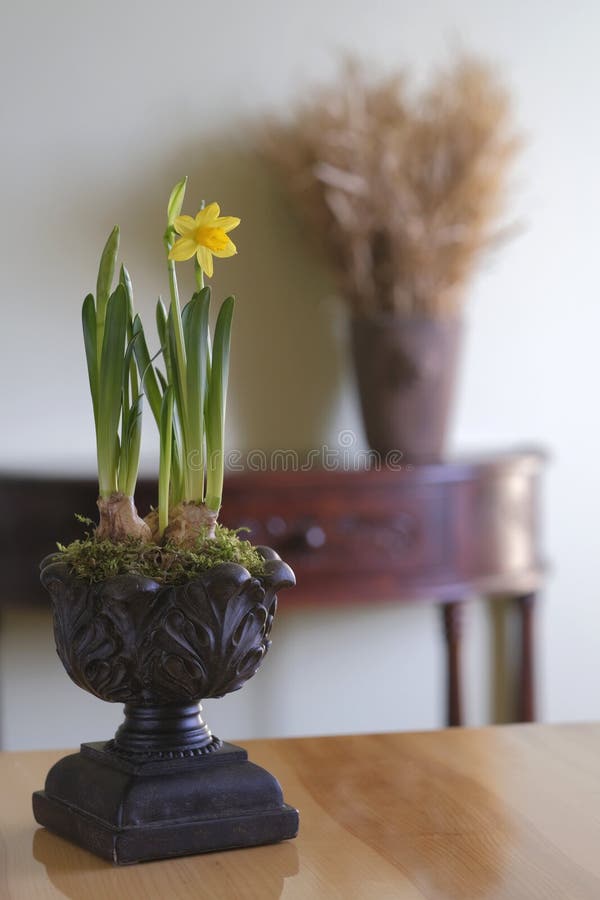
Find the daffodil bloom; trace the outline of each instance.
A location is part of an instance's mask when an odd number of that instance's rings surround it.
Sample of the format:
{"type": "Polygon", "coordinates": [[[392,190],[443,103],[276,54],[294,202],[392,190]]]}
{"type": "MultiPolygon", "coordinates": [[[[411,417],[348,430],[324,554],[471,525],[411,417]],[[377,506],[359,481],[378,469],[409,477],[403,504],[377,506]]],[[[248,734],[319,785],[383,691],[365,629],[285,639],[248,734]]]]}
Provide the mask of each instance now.
{"type": "Polygon", "coordinates": [[[194,217],[182,215],[175,218],[173,227],[180,236],[174,244],[169,253],[169,260],[182,261],[190,259],[195,255],[202,270],[209,277],[213,276],[213,255],[222,258],[230,257],[237,253],[236,247],[227,234],[240,224],[240,219],[232,216],[220,216],[220,206],[216,203],[211,203],[194,217]]]}

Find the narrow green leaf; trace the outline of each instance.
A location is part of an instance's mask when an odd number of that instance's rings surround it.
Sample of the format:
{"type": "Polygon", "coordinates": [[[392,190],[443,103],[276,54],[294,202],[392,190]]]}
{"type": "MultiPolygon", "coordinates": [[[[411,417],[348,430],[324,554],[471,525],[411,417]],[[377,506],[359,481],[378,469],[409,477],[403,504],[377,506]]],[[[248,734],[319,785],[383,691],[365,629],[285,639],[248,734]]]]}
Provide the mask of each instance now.
{"type": "MultiPolygon", "coordinates": [[[[133,324],[135,316],[133,297],[133,288],[131,279],[128,271],[123,264],[120,269],[119,283],[123,285],[126,293],[128,304],[128,315],[127,338],[130,343],[133,338],[133,324]]],[[[135,399],[139,394],[139,385],[136,364],[131,353],[128,368],[132,399],[135,399]]]]}
{"type": "Polygon", "coordinates": [[[174,426],[173,433],[173,442],[171,466],[172,473],[170,487],[170,500],[171,506],[176,506],[184,500],[184,485],[183,470],[184,470],[181,451],[181,444],[176,441],[176,432],[174,426]]]}
{"type": "Polygon", "coordinates": [[[124,265],[121,265],[119,277],[119,283],[123,285],[127,297],[129,317],[131,323],[132,323],[135,315],[133,300],[133,288],[131,278],[128,271],[124,265]]]}
{"type": "Polygon", "coordinates": [[[169,337],[168,324],[168,314],[161,297],[159,297],[157,302],[156,311],[156,324],[166,369],[168,382],[173,383],[172,363],[171,342],[169,337]]]}
{"type": "MultiPolygon", "coordinates": [[[[174,408],[173,415],[173,430],[172,453],[171,457],[172,473],[170,488],[171,494],[171,505],[176,505],[184,499],[184,491],[183,476],[184,464],[183,441],[181,428],[176,407],[174,408]]],[[[161,371],[156,370],[156,373],[161,383],[163,390],[163,396],[169,386],[161,371]]],[[[170,390],[174,391],[172,385],[170,390]]]]}
{"type": "MultiPolygon", "coordinates": [[[[167,322],[167,344],[168,352],[164,354],[165,362],[167,366],[167,384],[172,385],[174,393],[174,411],[173,418],[176,425],[179,454],[182,466],[182,475],[184,495],[184,500],[191,500],[191,490],[189,480],[188,453],[189,441],[189,419],[187,411],[186,394],[187,385],[185,378],[181,376],[181,370],[178,364],[177,344],[178,340],[177,334],[179,330],[174,320],[172,307],[170,307],[167,322]]],[[[182,371],[185,373],[185,366],[182,371]]]]}
{"type": "Polygon", "coordinates": [[[132,329],[133,335],[132,340],[133,350],[137,364],[142,389],[146,395],[157,425],[160,428],[161,393],[146,341],[143,326],[140,318],[137,314],[133,321],[132,329]]]}
{"type": "Polygon", "coordinates": [[[128,460],[127,455],[128,448],[126,444],[119,448],[116,455],[117,461],[117,491],[124,494],[126,493],[127,471],[128,460]]]}
{"type": "MultiPolygon", "coordinates": [[[[171,505],[175,505],[184,499],[183,494],[183,484],[182,480],[183,460],[181,430],[178,420],[176,408],[173,414],[173,434],[172,457],[172,473],[170,489],[171,501],[171,505]]],[[[156,369],[155,371],[164,395],[169,387],[166,378],[160,370],[156,369]]]]}
{"type": "Polygon", "coordinates": [[[206,504],[210,509],[218,510],[221,504],[224,475],[224,433],[229,367],[231,328],[235,301],[233,297],[229,297],[222,304],[216,322],[212,354],[212,361],[206,407],[207,471],[206,504]]]}
{"type": "Polygon", "coordinates": [[[117,488],[118,450],[117,452],[118,430],[121,411],[123,383],[125,367],[125,347],[128,311],[126,294],[123,286],[119,284],[107,302],[106,319],[100,366],[97,440],[98,444],[98,453],[100,492],[102,496],[107,496],[117,488]]]}
{"type": "Polygon", "coordinates": [[[161,387],[164,397],[164,393],[165,393],[168,386],[167,380],[161,370],[155,368],[155,373],[157,377],[161,387]]]}
{"type": "Polygon", "coordinates": [[[125,493],[125,489],[127,478],[128,452],[128,447],[127,436],[129,428],[130,401],[129,382],[129,364],[131,356],[131,345],[129,345],[125,353],[125,357],[123,369],[123,378],[121,408],[121,446],[118,458],[118,487],[119,491],[125,493]]]}
{"type": "MultiPolygon", "coordinates": [[[[119,464],[119,490],[128,495],[128,487],[131,481],[131,470],[133,465],[136,472],[133,480],[134,488],[137,477],[137,466],[139,465],[140,437],[136,432],[132,432],[132,424],[131,416],[141,414],[141,396],[139,392],[138,379],[134,350],[134,346],[136,338],[132,336],[127,345],[125,356],[123,378],[122,411],[121,436],[122,442],[119,464]],[[131,433],[137,441],[137,447],[133,446],[133,454],[129,445],[131,433]]],[[[128,306],[127,336],[132,329],[128,306]]],[[[137,425],[141,433],[141,419],[137,425]]]]}
{"type": "Polygon", "coordinates": [[[170,498],[172,507],[176,505],[184,499],[184,484],[183,475],[185,466],[184,465],[183,443],[180,423],[176,407],[174,405],[173,416],[173,438],[171,464],[172,472],[170,491],[170,498]]]}
{"type": "MultiPolygon", "coordinates": [[[[184,339],[186,347],[186,353],[190,353],[189,338],[189,327],[190,315],[192,307],[190,301],[182,311],[182,322],[184,333],[184,339]]],[[[209,328],[206,331],[206,367],[205,382],[207,385],[210,376],[211,360],[211,338],[209,328]]],[[[202,292],[199,290],[194,296],[195,297],[202,292]]],[[[210,290],[208,287],[201,290],[210,290]]],[[[207,393],[205,389],[205,399],[207,393]]],[[[209,295],[209,303],[210,301],[210,293],[209,295]]]]}
{"type": "Polygon", "coordinates": [[[190,315],[194,298],[196,296],[195,293],[191,300],[183,307],[181,316],[184,339],[186,350],[186,355],[189,351],[189,323],[190,315]]]}
{"type": "Polygon", "coordinates": [[[158,509],[159,517],[159,533],[161,537],[168,524],[168,518],[171,472],[171,461],[173,434],[173,407],[174,395],[172,386],[168,386],[162,400],[160,422],[160,449],[158,509]]]}
{"type": "MultiPolygon", "coordinates": [[[[119,487],[118,477],[119,473],[119,464],[121,456],[121,446],[119,433],[117,432],[115,435],[113,447],[114,447],[114,464],[115,478],[118,489],[119,487]]],[[[115,487],[111,488],[111,492],[115,489],[113,488],[115,487]]]]}
{"type": "Polygon", "coordinates": [[[167,312],[161,297],[159,296],[156,307],[156,324],[161,346],[165,345],[167,341],[167,312]]]}
{"type": "Polygon", "coordinates": [[[182,396],[186,385],[181,377],[179,368],[176,364],[176,344],[175,327],[171,310],[170,309],[167,322],[167,336],[165,360],[167,367],[167,378],[168,384],[173,386],[174,392],[174,402],[179,414],[182,427],[184,430],[186,426],[184,411],[186,407],[182,396]]]}
{"type": "Polygon", "coordinates": [[[172,226],[175,220],[181,213],[187,182],[187,176],[186,176],[174,186],[171,192],[167,208],[167,213],[168,225],[172,226]]]}
{"type": "Polygon", "coordinates": [[[188,425],[188,442],[187,447],[190,487],[192,491],[191,501],[200,502],[204,499],[204,413],[207,383],[208,335],[210,301],[211,297],[210,288],[206,287],[195,295],[185,309],[189,312],[183,321],[187,347],[187,369],[188,425]]]}
{"type": "Polygon", "coordinates": [[[175,262],[169,261],[168,265],[170,285],[172,299],[169,307],[168,320],[168,329],[169,337],[166,344],[170,359],[165,356],[169,383],[177,386],[177,392],[175,398],[175,403],[179,410],[185,439],[187,424],[187,380],[186,375],[187,359],[175,269],[175,262]]]}
{"type": "MultiPolygon", "coordinates": [[[[132,399],[136,399],[140,394],[139,383],[135,354],[133,353],[130,358],[129,369],[129,378],[130,382],[132,399]]],[[[130,344],[133,350],[134,339],[132,337],[130,344]]]]}
{"type": "Polygon", "coordinates": [[[143,402],[143,396],[139,395],[133,402],[129,410],[127,420],[127,430],[122,441],[127,447],[126,458],[126,473],[123,491],[128,496],[134,496],[138,473],[141,445],[143,402]]]}
{"type": "Polygon", "coordinates": [[[98,401],[98,362],[96,336],[96,312],[94,298],[92,294],[88,294],[83,302],[82,311],[82,321],[84,341],[89,383],[92,400],[94,416],[94,420],[97,427],[98,401]]]}
{"type": "Polygon", "coordinates": [[[100,360],[102,350],[107,304],[111,291],[119,245],[119,229],[116,225],[110,234],[104,247],[99,266],[96,295],[97,315],[97,355],[100,360]]]}

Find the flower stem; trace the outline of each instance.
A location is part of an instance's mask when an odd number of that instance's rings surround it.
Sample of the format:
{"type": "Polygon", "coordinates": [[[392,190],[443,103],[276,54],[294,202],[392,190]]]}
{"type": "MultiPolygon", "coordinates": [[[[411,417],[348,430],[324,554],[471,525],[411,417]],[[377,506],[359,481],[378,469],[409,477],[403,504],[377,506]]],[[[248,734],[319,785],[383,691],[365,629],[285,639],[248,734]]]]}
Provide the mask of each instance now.
{"type": "Polygon", "coordinates": [[[159,537],[161,537],[168,525],[169,517],[169,500],[172,460],[172,451],[173,429],[172,425],[173,409],[173,389],[170,385],[165,392],[161,407],[160,432],[160,456],[159,479],[159,500],[158,507],[159,537]]]}
{"type": "Polygon", "coordinates": [[[197,286],[199,291],[203,289],[205,285],[204,282],[204,273],[196,257],[194,260],[195,275],[197,286]]]}
{"type": "MultiPolygon", "coordinates": [[[[178,398],[180,405],[180,419],[181,423],[183,451],[182,456],[183,464],[184,498],[190,500],[190,474],[188,456],[189,446],[188,423],[187,372],[187,361],[176,272],[174,260],[168,260],[169,285],[171,300],[171,313],[175,351],[175,357],[174,364],[177,368],[178,398]]],[[[170,227],[165,234],[165,246],[168,254],[172,246],[170,227]]]]}

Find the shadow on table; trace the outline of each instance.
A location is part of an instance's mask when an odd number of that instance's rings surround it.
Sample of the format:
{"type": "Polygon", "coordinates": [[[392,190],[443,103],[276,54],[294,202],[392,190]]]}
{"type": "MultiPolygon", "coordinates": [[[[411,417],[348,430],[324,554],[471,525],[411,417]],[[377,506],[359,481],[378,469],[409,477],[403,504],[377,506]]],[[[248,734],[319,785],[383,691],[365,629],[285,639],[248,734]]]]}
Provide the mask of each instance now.
{"type": "Polygon", "coordinates": [[[218,852],[166,861],[147,862],[136,866],[117,866],[99,858],[44,829],[39,829],[34,833],[32,850],[35,859],[43,864],[52,885],[71,900],[87,900],[95,896],[137,896],[149,898],[161,896],[160,890],[181,897],[222,897],[233,896],[253,886],[262,900],[272,900],[281,896],[286,878],[298,874],[299,868],[297,847],[291,842],[274,845],[227,851],[226,861],[224,853],[218,852]],[[161,885],[162,871],[168,866],[165,882],[161,885]]]}

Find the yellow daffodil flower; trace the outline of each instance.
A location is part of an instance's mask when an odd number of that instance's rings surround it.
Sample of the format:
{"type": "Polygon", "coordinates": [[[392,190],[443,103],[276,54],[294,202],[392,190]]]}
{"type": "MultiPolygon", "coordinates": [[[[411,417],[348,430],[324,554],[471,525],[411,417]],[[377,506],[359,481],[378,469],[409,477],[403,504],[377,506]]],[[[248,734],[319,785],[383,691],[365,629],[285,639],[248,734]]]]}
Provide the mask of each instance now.
{"type": "Polygon", "coordinates": [[[220,206],[216,203],[211,203],[194,217],[183,215],[174,218],[173,227],[180,236],[170,250],[168,258],[175,261],[182,261],[190,259],[195,255],[202,270],[209,278],[213,276],[213,255],[222,258],[230,257],[237,253],[236,247],[227,234],[240,224],[240,219],[232,216],[220,216],[220,206]]]}

